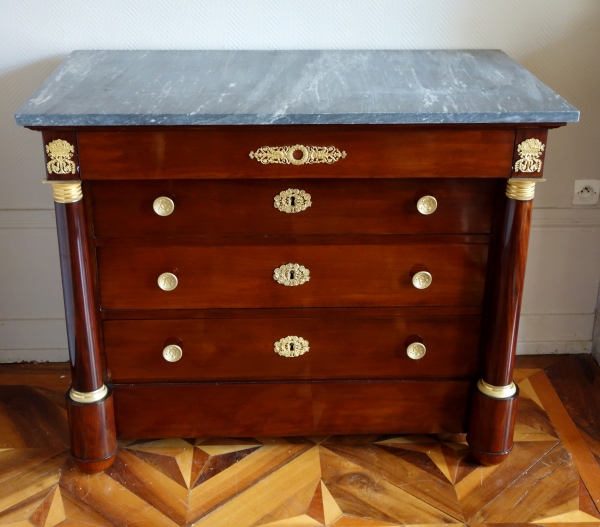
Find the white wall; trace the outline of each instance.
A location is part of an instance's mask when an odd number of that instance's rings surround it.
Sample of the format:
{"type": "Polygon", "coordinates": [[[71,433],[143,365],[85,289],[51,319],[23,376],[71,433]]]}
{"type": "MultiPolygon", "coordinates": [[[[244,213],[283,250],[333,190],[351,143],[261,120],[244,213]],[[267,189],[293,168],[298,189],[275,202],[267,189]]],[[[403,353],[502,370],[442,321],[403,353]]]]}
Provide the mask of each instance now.
{"type": "Polygon", "coordinates": [[[589,352],[600,273],[600,207],[573,208],[570,204],[574,179],[600,179],[600,12],[599,0],[306,0],[299,2],[285,0],[1,0],[0,31],[0,361],[66,359],[66,342],[50,190],[39,182],[44,177],[41,135],[14,126],[13,112],[72,49],[314,49],[501,48],[581,110],[581,122],[550,133],[545,175],[549,182],[538,185],[520,338],[520,352],[589,352]]]}

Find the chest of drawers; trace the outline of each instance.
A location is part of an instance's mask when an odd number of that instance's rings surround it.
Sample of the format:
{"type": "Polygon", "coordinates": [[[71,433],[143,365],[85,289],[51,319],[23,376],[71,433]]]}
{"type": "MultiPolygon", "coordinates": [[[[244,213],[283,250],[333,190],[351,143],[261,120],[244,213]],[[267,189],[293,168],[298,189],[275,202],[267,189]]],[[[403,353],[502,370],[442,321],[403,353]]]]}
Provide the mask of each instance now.
{"type": "Polygon", "coordinates": [[[67,396],[73,457],[84,471],[104,470],[114,459],[117,438],[163,437],[465,432],[475,457],[482,463],[498,463],[509,454],[518,392],[512,375],[533,192],[542,173],[548,129],[577,119],[578,112],[500,52],[75,52],[17,114],[17,123],[43,131],[48,176],[55,202],[73,383],[67,396]]]}

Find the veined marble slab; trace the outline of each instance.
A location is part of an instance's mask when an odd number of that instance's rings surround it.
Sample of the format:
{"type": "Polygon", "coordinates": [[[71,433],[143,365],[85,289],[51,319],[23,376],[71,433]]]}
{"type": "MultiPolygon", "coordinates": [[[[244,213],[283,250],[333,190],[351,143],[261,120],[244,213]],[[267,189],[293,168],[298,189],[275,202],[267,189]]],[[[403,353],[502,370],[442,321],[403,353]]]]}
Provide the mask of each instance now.
{"type": "Polygon", "coordinates": [[[500,50],[437,50],[433,51],[74,51],[16,113],[16,124],[26,126],[235,125],[312,124],[379,124],[568,122],[579,120],[579,111],[500,50]]]}

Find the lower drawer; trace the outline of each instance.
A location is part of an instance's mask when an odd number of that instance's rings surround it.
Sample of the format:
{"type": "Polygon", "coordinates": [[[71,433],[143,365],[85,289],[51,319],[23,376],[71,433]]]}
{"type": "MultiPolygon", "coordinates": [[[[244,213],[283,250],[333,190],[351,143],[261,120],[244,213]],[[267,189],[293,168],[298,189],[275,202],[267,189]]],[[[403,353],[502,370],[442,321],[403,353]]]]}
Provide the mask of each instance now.
{"type": "MultiPolygon", "coordinates": [[[[264,238],[244,239],[236,246],[214,239],[197,246],[106,246],[97,248],[101,306],[103,310],[156,309],[338,307],[451,306],[482,306],[488,247],[487,243],[444,243],[444,239],[409,236],[366,238],[348,236],[331,239],[320,237],[293,240],[264,238]],[[416,288],[412,281],[414,273],[428,271],[433,279],[426,289],[416,288]],[[178,280],[173,290],[161,290],[157,278],[171,272],[178,280]],[[287,264],[303,266],[303,270],[284,270],[287,264]],[[276,270],[281,275],[279,281],[274,278],[276,270]]],[[[454,240],[466,240],[468,237],[458,237],[454,240]]]]}
{"type": "MultiPolygon", "coordinates": [[[[283,318],[159,320],[112,320],[103,322],[106,363],[112,382],[162,382],[237,380],[268,380],[456,378],[476,375],[480,321],[479,316],[439,316],[429,317],[283,318]],[[282,356],[275,352],[275,343],[288,336],[300,337],[308,343],[309,351],[298,356],[282,356]],[[172,344],[177,344],[183,353],[179,360],[170,363],[163,356],[163,349],[172,344]],[[425,355],[419,359],[409,358],[406,348],[415,341],[425,345],[425,355]]],[[[298,354],[302,345],[292,342],[283,348],[289,353],[293,347],[298,354]]]]}
{"type": "Polygon", "coordinates": [[[468,381],[406,382],[383,381],[379,382],[330,382],[144,385],[113,385],[117,437],[123,439],[165,437],[235,437],[391,433],[452,433],[465,432],[467,427],[468,403],[472,383],[468,381]]]}

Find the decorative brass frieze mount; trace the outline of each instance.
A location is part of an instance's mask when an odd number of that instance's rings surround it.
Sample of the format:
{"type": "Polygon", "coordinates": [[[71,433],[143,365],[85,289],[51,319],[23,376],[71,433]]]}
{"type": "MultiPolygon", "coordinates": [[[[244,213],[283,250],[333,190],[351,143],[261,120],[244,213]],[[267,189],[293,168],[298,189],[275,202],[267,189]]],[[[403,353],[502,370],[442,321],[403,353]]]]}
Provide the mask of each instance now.
{"type": "Polygon", "coordinates": [[[56,139],[47,144],[45,148],[50,160],[47,164],[47,173],[52,174],[64,175],[67,174],[76,174],[76,164],[71,160],[74,154],[74,146],[62,139],[56,139]]]}
{"type": "Polygon", "coordinates": [[[515,172],[531,173],[536,172],[541,172],[542,162],[540,158],[544,150],[545,146],[539,139],[531,138],[520,143],[517,148],[517,152],[520,158],[520,159],[515,162],[514,169],[515,172]]]}
{"type": "Polygon", "coordinates": [[[306,146],[297,144],[292,146],[263,146],[249,153],[249,157],[263,164],[290,164],[294,165],[313,164],[318,164],[322,163],[331,164],[341,159],[346,157],[346,152],[338,149],[332,146],[306,146]],[[299,158],[294,157],[297,152],[300,154],[299,158]]]}

